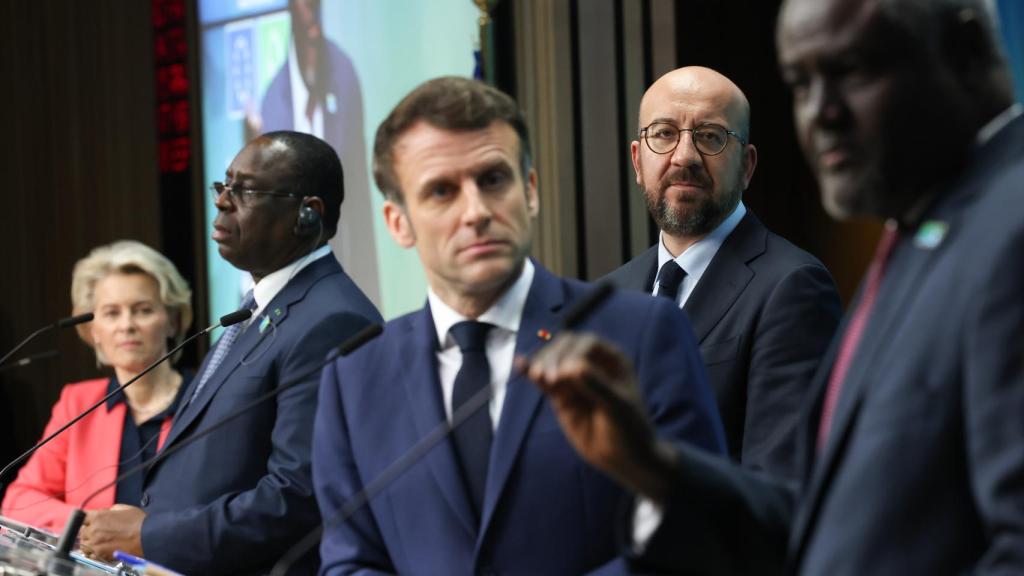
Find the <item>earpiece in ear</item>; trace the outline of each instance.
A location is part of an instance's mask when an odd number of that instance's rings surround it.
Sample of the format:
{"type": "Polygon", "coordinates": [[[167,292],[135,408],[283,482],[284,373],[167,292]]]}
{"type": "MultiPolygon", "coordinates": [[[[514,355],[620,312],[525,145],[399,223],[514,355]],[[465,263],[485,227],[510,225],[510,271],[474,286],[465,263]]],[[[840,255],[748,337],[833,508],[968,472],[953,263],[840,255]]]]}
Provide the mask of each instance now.
{"type": "Polygon", "coordinates": [[[299,236],[305,236],[319,232],[322,222],[320,213],[304,200],[300,207],[294,229],[294,233],[299,236]]]}

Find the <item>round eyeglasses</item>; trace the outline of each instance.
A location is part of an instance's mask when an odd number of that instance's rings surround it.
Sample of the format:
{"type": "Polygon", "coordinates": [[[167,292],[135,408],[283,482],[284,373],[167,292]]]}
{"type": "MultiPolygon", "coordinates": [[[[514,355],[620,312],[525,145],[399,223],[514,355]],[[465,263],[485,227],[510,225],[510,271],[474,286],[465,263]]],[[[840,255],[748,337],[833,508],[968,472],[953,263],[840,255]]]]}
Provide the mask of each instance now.
{"type": "Polygon", "coordinates": [[[219,182],[213,182],[209,188],[212,198],[215,203],[225,191],[232,203],[239,205],[250,205],[256,196],[266,196],[290,198],[303,198],[304,195],[293,192],[286,192],[267,190],[261,190],[248,188],[238,188],[232,185],[228,185],[218,181],[219,182]]]}
{"type": "Polygon", "coordinates": [[[657,154],[667,154],[672,152],[678,147],[682,132],[689,132],[693,143],[697,150],[703,155],[712,156],[721,153],[727,145],[729,136],[735,137],[742,145],[746,145],[745,140],[737,133],[717,124],[708,123],[700,125],[694,128],[679,128],[672,124],[665,122],[655,122],[640,130],[640,135],[644,140],[651,151],[657,154]]]}

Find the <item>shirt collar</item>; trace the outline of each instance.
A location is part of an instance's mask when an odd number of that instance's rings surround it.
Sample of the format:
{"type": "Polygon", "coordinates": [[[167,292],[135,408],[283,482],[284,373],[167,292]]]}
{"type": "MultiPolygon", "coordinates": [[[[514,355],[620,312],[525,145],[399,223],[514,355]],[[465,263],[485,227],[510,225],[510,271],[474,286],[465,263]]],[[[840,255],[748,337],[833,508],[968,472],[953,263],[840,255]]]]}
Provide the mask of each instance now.
{"type": "Polygon", "coordinates": [[[297,52],[294,41],[289,43],[288,57],[289,75],[291,86],[293,107],[297,109],[300,105],[303,112],[309,96],[309,91],[302,77],[302,73],[298,59],[297,52]]]}
{"type": "Polygon", "coordinates": [[[325,245],[297,259],[260,280],[253,288],[253,294],[256,304],[256,308],[251,318],[256,318],[273,299],[288,283],[291,279],[307,266],[318,259],[332,253],[329,245],[325,245]]]}
{"type": "MultiPolygon", "coordinates": [[[[169,406],[159,413],[150,418],[150,420],[158,419],[162,420],[175,413],[185,390],[189,385],[194,375],[188,371],[181,371],[182,380],[175,397],[169,406]]],[[[108,412],[114,409],[118,404],[126,402],[125,392],[121,389],[104,403],[108,412]]],[[[106,395],[111,394],[121,386],[116,376],[112,375],[109,380],[106,395]]]]}
{"type": "MultiPolygon", "coordinates": [[[[1009,124],[1024,112],[1024,107],[1019,103],[1015,103],[991,119],[983,126],[979,130],[976,135],[974,145],[975,150],[979,149],[990,141],[1009,124]]],[[[933,187],[924,194],[896,221],[898,227],[904,231],[913,230],[932,205],[934,200],[938,193],[937,187],[933,187]]]]}
{"type": "MultiPolygon", "coordinates": [[[[732,213],[709,234],[688,247],[684,252],[674,259],[685,272],[689,278],[696,280],[700,278],[726,239],[732,232],[746,214],[746,207],[741,200],[732,213]]],[[[659,236],[658,251],[658,271],[668,261],[674,258],[664,244],[663,238],[664,232],[660,232],[659,236]]]]}
{"type": "Polygon", "coordinates": [[[1024,107],[1019,103],[1015,103],[986,123],[979,131],[976,138],[976,145],[980,146],[985,144],[990,140],[1000,131],[1024,111],[1024,107]]]}
{"type": "MultiPolygon", "coordinates": [[[[497,301],[476,320],[480,322],[484,322],[513,333],[518,331],[522,315],[535,273],[535,269],[530,259],[526,258],[518,279],[497,301]]],[[[449,335],[450,328],[455,324],[468,319],[443,302],[433,290],[428,288],[428,301],[441,349],[445,349],[457,345],[449,335]]]]}

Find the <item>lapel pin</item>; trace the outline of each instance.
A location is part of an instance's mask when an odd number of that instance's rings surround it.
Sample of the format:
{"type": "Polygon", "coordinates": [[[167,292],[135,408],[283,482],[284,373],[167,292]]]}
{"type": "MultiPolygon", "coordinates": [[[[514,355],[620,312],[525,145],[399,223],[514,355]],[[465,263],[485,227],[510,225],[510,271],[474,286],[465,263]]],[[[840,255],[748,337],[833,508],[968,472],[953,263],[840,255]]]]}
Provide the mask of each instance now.
{"type": "Polygon", "coordinates": [[[545,341],[550,341],[552,337],[551,333],[545,329],[539,329],[537,332],[537,337],[545,341]]]}
{"type": "Polygon", "coordinates": [[[930,220],[921,224],[914,237],[914,245],[918,248],[928,250],[936,249],[943,241],[948,231],[948,223],[936,220],[930,220]]]}
{"type": "Polygon", "coordinates": [[[280,308],[275,308],[274,312],[275,316],[281,316],[282,313],[280,308]]]}
{"type": "Polygon", "coordinates": [[[263,316],[261,321],[259,325],[259,334],[263,334],[270,324],[271,322],[269,316],[263,316]]]}

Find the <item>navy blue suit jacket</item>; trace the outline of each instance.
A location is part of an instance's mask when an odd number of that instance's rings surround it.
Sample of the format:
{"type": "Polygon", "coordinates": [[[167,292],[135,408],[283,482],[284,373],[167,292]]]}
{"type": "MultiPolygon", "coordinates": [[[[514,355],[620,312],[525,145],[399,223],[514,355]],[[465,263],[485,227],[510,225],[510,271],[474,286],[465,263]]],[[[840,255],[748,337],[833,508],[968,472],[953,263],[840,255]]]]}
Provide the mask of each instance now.
{"type": "Polygon", "coordinates": [[[986,144],[974,150],[958,181],[945,186],[914,230],[909,230],[892,253],[873,309],[839,397],[828,445],[817,455],[815,444],[825,386],[837,352],[835,342],[816,378],[818,394],[806,408],[799,445],[803,467],[802,486],[785,485],[682,449],[677,490],[661,530],[654,540],[644,569],[699,574],[762,574],[793,573],[830,576],[928,574],[1024,574],[1024,266],[1024,118],[1018,117],[986,144]]]}
{"type": "MultiPolygon", "coordinates": [[[[795,478],[799,474],[795,460],[797,429],[802,407],[812,393],[812,379],[841,318],[842,308],[833,280],[825,267],[813,256],[770,231],[749,210],[725,240],[683,307],[694,329],[723,420],[730,454],[747,467],[795,478]]],[[[658,248],[656,244],[606,277],[617,286],[651,293],[657,272],[658,248]]]]}
{"type": "MultiPolygon", "coordinates": [[[[142,506],[147,515],[141,530],[145,557],[186,574],[226,574],[265,571],[300,536],[317,525],[319,518],[312,491],[310,456],[318,374],[308,376],[306,385],[298,386],[248,412],[221,429],[180,450],[146,472],[142,506]]],[[[163,449],[170,448],[256,397],[302,374],[325,357],[326,353],[369,322],[380,322],[380,315],[330,254],[313,262],[297,273],[240,335],[229,353],[194,401],[180,407],[163,449]]],[[[192,397],[192,387],[184,391],[184,401],[192,397]]],[[[316,570],[307,562],[305,572],[316,570]]]]}
{"type": "MultiPolygon", "coordinates": [[[[601,569],[618,574],[626,567],[618,559],[617,519],[628,503],[628,495],[608,478],[583,462],[573,451],[539,390],[522,375],[511,376],[493,445],[481,523],[478,530],[450,439],[438,446],[344,525],[329,525],[344,502],[446,418],[438,378],[436,333],[428,307],[387,323],[384,334],[349,357],[331,364],[324,372],[314,440],[314,482],[326,529],[321,545],[322,574],[379,573],[466,575],[493,572],[505,574],[580,574],[601,569]]],[[[660,434],[717,453],[724,453],[722,429],[694,339],[684,316],[668,302],[629,293],[616,293],[580,327],[611,339],[633,360],[650,414],[660,434]]],[[[517,337],[516,354],[530,354],[544,343],[538,332],[558,327],[562,309],[588,291],[587,284],[558,278],[537,265],[517,337]]]]}

